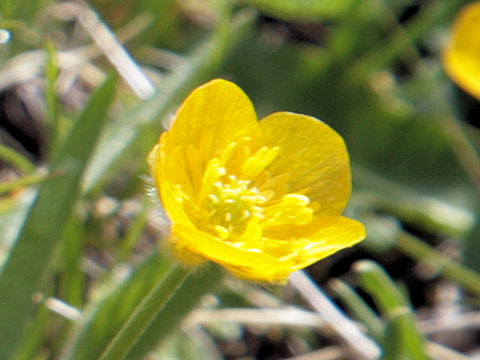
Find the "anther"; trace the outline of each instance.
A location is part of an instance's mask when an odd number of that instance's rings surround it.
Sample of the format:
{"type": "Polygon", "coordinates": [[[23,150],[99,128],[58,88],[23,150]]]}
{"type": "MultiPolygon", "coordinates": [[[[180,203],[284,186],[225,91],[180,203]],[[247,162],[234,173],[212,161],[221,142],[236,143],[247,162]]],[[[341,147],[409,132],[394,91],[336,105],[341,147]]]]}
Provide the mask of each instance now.
{"type": "Polygon", "coordinates": [[[208,195],[209,199],[214,203],[217,204],[219,203],[219,199],[217,195],[213,194],[209,194],[211,195],[208,195]]]}

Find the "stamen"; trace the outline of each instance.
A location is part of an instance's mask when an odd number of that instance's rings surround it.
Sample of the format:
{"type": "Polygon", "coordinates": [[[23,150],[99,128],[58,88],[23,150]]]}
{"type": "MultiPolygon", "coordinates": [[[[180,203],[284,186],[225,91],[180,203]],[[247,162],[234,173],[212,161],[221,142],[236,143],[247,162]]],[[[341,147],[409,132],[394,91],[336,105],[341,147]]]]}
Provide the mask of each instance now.
{"type": "Polygon", "coordinates": [[[216,235],[225,240],[234,235],[237,236],[244,233],[248,224],[253,217],[260,218],[262,209],[261,205],[267,200],[256,187],[251,187],[251,180],[237,179],[237,176],[231,174],[220,180],[216,181],[211,189],[215,193],[207,195],[207,210],[208,222],[212,224],[216,235]]]}
{"type": "Polygon", "coordinates": [[[218,225],[214,227],[219,237],[223,240],[224,240],[228,239],[230,235],[229,230],[222,226],[218,225]]]}
{"type": "Polygon", "coordinates": [[[219,199],[217,195],[211,194],[209,194],[208,197],[213,203],[219,203],[219,199]]]}
{"type": "Polygon", "coordinates": [[[275,148],[262,147],[254,151],[239,139],[238,143],[230,144],[221,156],[210,160],[207,166],[202,183],[203,204],[201,208],[205,209],[203,217],[214,235],[225,241],[246,246],[252,236],[257,240],[262,237],[263,227],[285,224],[302,224],[310,221],[313,215],[313,211],[309,205],[311,200],[306,196],[298,193],[288,194],[287,176],[281,175],[271,176],[265,169],[277,156],[279,149],[275,148]]]}
{"type": "Polygon", "coordinates": [[[279,150],[279,147],[270,148],[263,146],[252,156],[247,159],[242,166],[242,170],[241,174],[243,178],[253,179],[263,172],[267,166],[271,164],[278,154],[279,150]]]}
{"type": "Polygon", "coordinates": [[[309,206],[310,200],[307,196],[299,194],[288,194],[283,196],[281,202],[264,208],[265,221],[264,225],[272,226],[284,224],[295,224],[299,225],[307,223],[313,218],[313,210],[309,206]]]}

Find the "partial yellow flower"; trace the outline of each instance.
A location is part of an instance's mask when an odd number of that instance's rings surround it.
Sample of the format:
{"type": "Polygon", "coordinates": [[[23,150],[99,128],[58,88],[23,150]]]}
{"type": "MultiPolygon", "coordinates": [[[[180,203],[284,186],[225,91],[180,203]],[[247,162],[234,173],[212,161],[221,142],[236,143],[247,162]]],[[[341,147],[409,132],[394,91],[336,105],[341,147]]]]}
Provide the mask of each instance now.
{"type": "Polygon", "coordinates": [[[444,66],[449,76],[463,89],[475,97],[480,100],[480,2],[474,2],[464,7],[457,16],[452,31],[450,41],[447,46],[444,53],[444,66]]]}
{"type": "Polygon", "coordinates": [[[208,260],[219,263],[239,278],[264,282],[285,283],[290,273],[303,268],[344,248],[354,245],[365,237],[365,229],[360,222],[341,216],[351,194],[351,179],[349,159],[343,139],[323,122],[308,116],[285,112],[274,113],[259,122],[252,104],[243,91],[233,83],[218,78],[194,90],[179,108],[171,128],[163,133],[148,157],[151,173],[172,226],[170,241],[175,255],[186,264],[198,264],[208,260]]]}

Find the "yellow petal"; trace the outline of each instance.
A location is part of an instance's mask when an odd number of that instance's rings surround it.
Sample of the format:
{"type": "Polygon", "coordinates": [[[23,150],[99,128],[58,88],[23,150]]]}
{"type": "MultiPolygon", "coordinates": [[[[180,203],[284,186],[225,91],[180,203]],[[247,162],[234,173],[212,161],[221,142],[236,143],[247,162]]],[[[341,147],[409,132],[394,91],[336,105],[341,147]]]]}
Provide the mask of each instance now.
{"type": "Polygon", "coordinates": [[[274,268],[265,268],[263,272],[259,273],[256,268],[250,268],[237,266],[233,267],[226,265],[224,265],[228,271],[229,271],[238,278],[251,281],[269,283],[273,284],[284,285],[287,283],[289,275],[294,271],[290,263],[286,262],[278,262],[278,265],[274,268]]]}
{"type": "MultiPolygon", "coordinates": [[[[299,237],[296,239],[292,239],[279,247],[278,252],[269,247],[269,240],[274,247],[276,240],[272,239],[264,239],[264,245],[263,252],[272,255],[271,257],[277,259],[274,264],[262,267],[259,263],[252,266],[241,266],[244,264],[239,263],[234,266],[228,264],[224,264],[227,268],[231,272],[238,277],[249,280],[266,282],[284,284],[291,273],[304,268],[341,250],[356,244],[365,238],[366,234],[365,228],[360,222],[341,216],[334,216],[330,217],[320,218],[306,225],[288,225],[290,234],[288,235],[299,237]],[[288,254],[275,258],[274,253],[282,254],[282,252],[288,254]]],[[[288,232],[285,226],[282,230],[282,235],[285,236],[288,232]]]]}
{"type": "MultiPolygon", "coordinates": [[[[253,105],[247,96],[239,87],[232,83],[221,79],[216,79],[194,90],[183,103],[179,109],[172,125],[168,132],[171,149],[179,149],[187,159],[186,150],[190,145],[198,151],[195,161],[196,165],[200,167],[200,171],[188,171],[188,164],[182,163],[176,164],[178,176],[195,176],[194,173],[202,173],[208,161],[214,157],[218,157],[231,143],[246,137],[251,137],[258,133],[258,124],[256,115],[253,105]]],[[[198,184],[198,180],[193,179],[194,185],[198,184]]]]}
{"type": "Polygon", "coordinates": [[[337,252],[338,251],[354,245],[363,240],[366,236],[366,231],[363,224],[355,220],[341,216],[334,216],[317,219],[308,225],[311,228],[317,227],[317,231],[313,234],[309,236],[308,240],[303,248],[297,249],[299,253],[295,260],[297,263],[295,267],[296,270],[301,269],[337,252]]]}
{"type": "Polygon", "coordinates": [[[454,24],[450,41],[445,50],[443,59],[445,68],[449,76],[462,88],[478,99],[480,100],[480,2],[475,2],[464,7],[458,15],[454,24]]]}
{"type": "Polygon", "coordinates": [[[177,225],[173,227],[173,235],[172,239],[176,239],[177,243],[173,245],[174,251],[179,259],[190,264],[195,264],[197,260],[203,257],[219,264],[223,266],[234,275],[242,279],[261,282],[284,284],[291,272],[296,270],[296,264],[290,259],[284,260],[276,259],[259,249],[247,249],[236,247],[230,243],[222,241],[214,236],[199,231],[196,229],[177,225]]]}
{"type": "Polygon", "coordinates": [[[312,117],[288,112],[279,112],[262,119],[259,124],[264,136],[265,145],[269,147],[278,147],[280,150],[274,161],[267,167],[267,171],[271,172],[273,176],[283,174],[291,174],[288,179],[289,193],[301,193],[307,195],[317,207],[316,215],[339,215],[345,207],[349,199],[351,190],[351,180],[349,158],[343,139],[332,129],[324,123],[312,117]]]}
{"type": "MultiPolygon", "coordinates": [[[[197,230],[193,228],[178,225],[174,225],[172,231],[178,243],[173,246],[181,246],[189,251],[227,267],[230,270],[234,268],[241,273],[244,267],[247,275],[250,271],[256,273],[257,278],[266,281],[265,274],[269,274],[272,270],[284,265],[259,249],[247,249],[236,247],[231,243],[226,242],[212,235],[197,230]]],[[[285,263],[288,266],[292,266],[293,262],[285,263]]]]}
{"type": "Polygon", "coordinates": [[[188,143],[199,149],[203,149],[205,157],[211,158],[223,150],[231,143],[244,136],[248,136],[257,126],[257,118],[253,105],[245,93],[234,83],[220,79],[215,79],[197,88],[188,96],[179,109],[169,132],[174,139],[172,145],[184,147],[188,143]]]}

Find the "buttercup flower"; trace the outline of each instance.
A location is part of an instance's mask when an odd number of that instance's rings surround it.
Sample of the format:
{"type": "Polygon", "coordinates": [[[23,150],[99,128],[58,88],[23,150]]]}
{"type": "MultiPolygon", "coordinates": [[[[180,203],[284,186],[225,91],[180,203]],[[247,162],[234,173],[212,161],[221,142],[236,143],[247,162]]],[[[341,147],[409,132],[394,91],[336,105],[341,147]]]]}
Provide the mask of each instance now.
{"type": "Polygon", "coordinates": [[[163,133],[148,157],[151,173],[167,214],[172,224],[170,242],[174,253],[183,263],[196,264],[209,260],[222,265],[237,277],[262,282],[285,283],[290,273],[303,268],[344,248],[354,245],[365,237],[363,224],[341,215],[350,197],[351,185],[349,158],[342,138],[323,122],[308,116],[286,112],[277,112],[258,122],[252,103],[243,91],[231,82],[216,79],[194,90],[179,108],[171,128],[163,133]]]}
{"type": "Polygon", "coordinates": [[[464,7],[457,16],[453,27],[450,41],[447,46],[444,55],[444,67],[451,78],[463,89],[475,97],[480,100],[480,2],[474,2],[464,7]]]}

